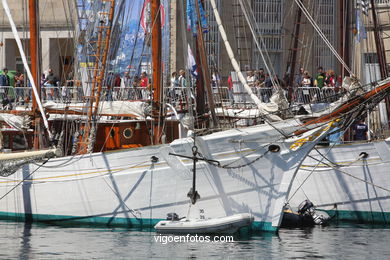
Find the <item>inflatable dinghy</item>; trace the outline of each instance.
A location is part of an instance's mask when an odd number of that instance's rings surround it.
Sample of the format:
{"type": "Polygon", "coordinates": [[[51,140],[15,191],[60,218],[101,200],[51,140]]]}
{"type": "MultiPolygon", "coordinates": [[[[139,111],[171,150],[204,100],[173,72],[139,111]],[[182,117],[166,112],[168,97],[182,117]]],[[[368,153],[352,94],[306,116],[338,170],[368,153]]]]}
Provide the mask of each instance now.
{"type": "Polygon", "coordinates": [[[156,231],[160,233],[170,233],[193,234],[220,234],[218,233],[231,234],[236,232],[243,227],[248,226],[252,223],[254,219],[252,215],[247,213],[241,214],[235,214],[235,215],[218,218],[210,219],[186,219],[186,218],[178,220],[165,220],[158,222],[155,226],[156,231]]]}

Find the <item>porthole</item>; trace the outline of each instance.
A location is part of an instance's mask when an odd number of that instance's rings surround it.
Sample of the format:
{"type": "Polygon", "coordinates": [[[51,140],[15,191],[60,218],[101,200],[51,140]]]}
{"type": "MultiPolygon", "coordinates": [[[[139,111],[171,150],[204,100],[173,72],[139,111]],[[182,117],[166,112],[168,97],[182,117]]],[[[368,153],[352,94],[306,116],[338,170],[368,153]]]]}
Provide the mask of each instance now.
{"type": "Polygon", "coordinates": [[[280,151],[280,146],[276,145],[272,145],[274,144],[270,145],[269,144],[268,150],[271,152],[276,153],[280,151]]]}
{"type": "Polygon", "coordinates": [[[124,138],[129,139],[133,136],[133,130],[131,128],[127,128],[123,130],[123,134],[124,138]]]}

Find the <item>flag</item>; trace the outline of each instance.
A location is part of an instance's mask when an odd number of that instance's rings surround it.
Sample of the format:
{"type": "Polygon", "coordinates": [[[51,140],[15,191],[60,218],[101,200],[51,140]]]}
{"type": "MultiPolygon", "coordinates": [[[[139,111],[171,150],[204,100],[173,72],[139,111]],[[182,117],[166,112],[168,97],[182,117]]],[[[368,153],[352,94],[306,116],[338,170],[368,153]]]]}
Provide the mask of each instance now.
{"type": "Polygon", "coordinates": [[[150,0],[145,0],[144,3],[141,13],[140,22],[141,26],[146,34],[150,33],[150,32],[151,17],[150,0]]]}
{"type": "Polygon", "coordinates": [[[197,36],[197,30],[198,16],[196,8],[196,5],[194,1],[198,1],[199,8],[201,20],[201,26],[204,33],[208,32],[208,27],[205,12],[202,5],[201,0],[187,0],[186,13],[187,11],[187,29],[188,31],[192,31],[193,35],[197,36]]]}
{"type": "Polygon", "coordinates": [[[188,45],[188,52],[187,65],[187,69],[192,73],[190,74],[194,76],[195,77],[199,76],[198,75],[197,70],[197,65],[191,49],[189,43],[188,45]]]}
{"type": "Polygon", "coordinates": [[[356,28],[357,30],[356,39],[359,43],[361,39],[367,39],[367,35],[366,30],[361,18],[361,12],[362,11],[358,10],[356,12],[356,28]]]}
{"type": "Polygon", "coordinates": [[[358,9],[361,8],[362,13],[367,16],[368,16],[368,12],[369,4],[368,0],[358,0],[357,3],[357,7],[358,9]]]}
{"type": "MultiPolygon", "coordinates": [[[[150,27],[152,22],[151,19],[151,0],[145,0],[144,3],[144,5],[141,12],[140,22],[141,26],[146,34],[150,33],[150,27]]],[[[164,27],[165,23],[165,9],[162,3],[160,6],[160,9],[161,27],[164,27]]]]}

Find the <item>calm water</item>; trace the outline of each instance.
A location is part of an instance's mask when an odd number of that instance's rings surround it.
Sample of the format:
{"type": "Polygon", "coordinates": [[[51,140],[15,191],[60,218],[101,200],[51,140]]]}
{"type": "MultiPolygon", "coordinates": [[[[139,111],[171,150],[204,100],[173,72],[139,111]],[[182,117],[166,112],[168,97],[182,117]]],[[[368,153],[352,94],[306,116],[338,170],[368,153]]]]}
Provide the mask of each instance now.
{"type": "Polygon", "coordinates": [[[154,232],[120,229],[50,226],[38,224],[26,225],[22,223],[0,222],[0,229],[2,233],[0,237],[0,259],[114,259],[175,258],[195,259],[199,258],[234,259],[317,259],[390,259],[390,229],[377,227],[357,226],[340,226],[318,227],[307,229],[285,229],[280,231],[278,236],[271,234],[253,234],[249,236],[242,236],[235,237],[235,242],[227,243],[172,243],[164,244],[155,242],[154,232]]]}

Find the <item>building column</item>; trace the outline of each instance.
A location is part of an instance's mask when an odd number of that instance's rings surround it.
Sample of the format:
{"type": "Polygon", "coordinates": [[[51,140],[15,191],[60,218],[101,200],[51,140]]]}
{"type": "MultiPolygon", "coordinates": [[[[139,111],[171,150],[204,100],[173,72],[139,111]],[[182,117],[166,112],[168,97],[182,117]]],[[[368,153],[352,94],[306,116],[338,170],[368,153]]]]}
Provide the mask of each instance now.
{"type": "Polygon", "coordinates": [[[170,3],[170,54],[170,71],[172,72],[177,71],[177,48],[176,50],[178,34],[177,33],[177,0],[171,0],[170,3]]]}
{"type": "Polygon", "coordinates": [[[14,39],[5,39],[4,50],[5,55],[4,56],[4,66],[8,68],[10,70],[15,70],[16,68],[16,59],[15,55],[17,46],[16,47],[16,43],[14,39]]]}
{"type": "Polygon", "coordinates": [[[41,50],[43,50],[42,53],[42,69],[41,73],[43,73],[47,72],[50,67],[50,38],[46,37],[45,38],[42,34],[41,43],[41,50]]]}

